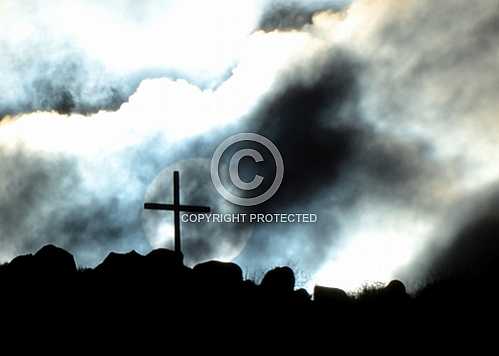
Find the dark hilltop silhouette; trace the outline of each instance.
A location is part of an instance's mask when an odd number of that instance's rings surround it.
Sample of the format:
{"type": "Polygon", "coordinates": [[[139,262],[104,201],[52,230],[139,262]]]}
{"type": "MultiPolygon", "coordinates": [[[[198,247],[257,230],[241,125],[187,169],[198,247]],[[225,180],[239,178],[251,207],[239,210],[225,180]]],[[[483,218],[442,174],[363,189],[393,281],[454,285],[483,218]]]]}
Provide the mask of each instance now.
{"type": "Polygon", "coordinates": [[[367,330],[383,325],[400,331],[400,327],[436,319],[441,323],[451,320],[458,313],[460,318],[464,315],[491,311],[496,302],[495,295],[481,294],[474,284],[471,290],[465,281],[442,281],[426,287],[414,295],[409,295],[402,281],[393,281],[385,286],[379,285],[368,287],[354,296],[334,287],[316,286],[311,296],[305,289],[296,289],[294,271],[288,267],[278,267],[268,271],[259,284],[244,278],[243,271],[237,264],[212,261],[199,264],[191,268],[184,265],[182,257],[173,251],[162,248],[143,255],[134,251],[122,254],[112,252],[95,269],[79,269],[71,253],[49,244],[35,253],[17,257],[0,267],[1,302],[3,306],[9,306],[9,312],[42,313],[51,318],[56,316],[69,319],[74,322],[84,320],[89,322],[105,318],[107,323],[133,323],[137,320],[188,320],[193,323],[223,321],[227,326],[256,321],[262,325],[278,322],[279,327],[308,328],[318,327],[317,320],[331,320],[328,330],[339,330],[344,331],[361,326],[367,330]],[[282,320],[294,320],[292,325],[282,320]]]}

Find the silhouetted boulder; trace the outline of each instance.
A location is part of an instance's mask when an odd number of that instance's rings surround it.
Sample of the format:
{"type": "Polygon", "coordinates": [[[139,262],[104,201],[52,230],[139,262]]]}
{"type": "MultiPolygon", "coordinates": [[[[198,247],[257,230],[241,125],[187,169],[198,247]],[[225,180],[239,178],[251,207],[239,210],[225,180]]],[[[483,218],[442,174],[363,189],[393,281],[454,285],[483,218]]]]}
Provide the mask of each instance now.
{"type": "Polygon", "coordinates": [[[74,258],[70,253],[63,249],[52,245],[46,245],[39,250],[34,256],[37,266],[42,272],[47,273],[59,274],[64,273],[73,273],[77,271],[77,267],[74,258]]]}
{"type": "Polygon", "coordinates": [[[397,280],[393,280],[385,287],[383,291],[385,296],[391,301],[403,301],[408,299],[409,297],[406,291],[406,287],[405,286],[401,281],[397,280]]]}
{"type": "Polygon", "coordinates": [[[338,288],[332,288],[320,286],[316,286],[314,289],[314,301],[319,304],[342,304],[349,303],[351,300],[347,293],[343,290],[338,288]]]}
{"type": "Polygon", "coordinates": [[[231,287],[242,284],[243,278],[242,270],[237,264],[231,263],[227,263],[216,261],[210,261],[196,265],[193,269],[194,274],[196,279],[203,284],[214,284],[218,286],[224,286],[231,287]]]}
{"type": "Polygon", "coordinates": [[[397,280],[393,280],[385,287],[385,291],[387,295],[400,296],[405,296],[406,294],[406,288],[404,284],[401,281],[397,280]]]}
{"type": "Polygon", "coordinates": [[[35,255],[29,254],[16,257],[8,264],[5,270],[14,275],[17,274],[25,274],[38,275],[42,274],[47,275],[58,275],[72,273],[77,271],[76,263],[72,255],[63,249],[52,245],[48,245],[41,248],[35,255]]]}
{"type": "Polygon", "coordinates": [[[33,254],[28,254],[26,255],[21,255],[16,257],[6,266],[5,271],[12,275],[21,274],[35,273],[37,270],[35,260],[33,254]]]}
{"type": "Polygon", "coordinates": [[[304,289],[303,288],[296,290],[294,293],[294,298],[297,303],[302,304],[308,303],[311,299],[311,295],[304,289]]]}
{"type": "Polygon", "coordinates": [[[103,262],[95,268],[96,273],[97,272],[119,274],[131,274],[140,272],[143,268],[143,264],[145,257],[139,254],[135,251],[131,251],[131,252],[123,254],[113,252],[109,253],[103,262]]]}
{"type": "Polygon", "coordinates": [[[294,291],[295,283],[295,278],[294,273],[292,269],[288,267],[276,267],[266,273],[261,283],[261,287],[266,291],[274,293],[282,294],[291,293],[294,291]]]}
{"type": "Polygon", "coordinates": [[[171,250],[165,249],[155,249],[145,256],[145,261],[146,267],[149,271],[154,272],[163,272],[171,270],[176,270],[181,267],[183,267],[183,255],[180,256],[171,250]]]}

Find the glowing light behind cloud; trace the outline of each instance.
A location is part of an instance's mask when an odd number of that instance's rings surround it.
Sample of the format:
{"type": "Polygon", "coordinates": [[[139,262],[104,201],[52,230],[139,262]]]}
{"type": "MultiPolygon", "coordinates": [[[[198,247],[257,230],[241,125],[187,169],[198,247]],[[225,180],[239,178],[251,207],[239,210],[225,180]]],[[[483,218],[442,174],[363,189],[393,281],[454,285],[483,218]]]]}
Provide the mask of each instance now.
{"type": "Polygon", "coordinates": [[[50,42],[54,47],[40,50],[49,51],[67,47],[66,43],[76,47],[106,66],[109,71],[120,73],[148,69],[159,69],[178,70],[191,77],[202,81],[216,79],[234,63],[244,39],[256,27],[262,7],[262,1],[238,1],[220,0],[208,2],[192,1],[156,1],[148,3],[136,3],[116,0],[103,4],[98,1],[75,2],[67,0],[59,1],[48,0],[43,2],[19,2],[9,1],[4,4],[6,14],[12,14],[7,18],[2,18],[3,26],[10,28],[9,35],[1,35],[2,41],[11,47],[21,51],[24,44],[50,42]]]}
{"type": "Polygon", "coordinates": [[[434,227],[440,217],[434,216],[426,216],[420,212],[414,213],[409,210],[397,210],[390,206],[383,207],[379,206],[374,211],[371,204],[366,203],[363,207],[359,207],[352,216],[344,216],[345,221],[349,221],[342,228],[342,235],[348,237],[341,245],[330,254],[329,260],[317,274],[314,278],[313,283],[336,286],[353,292],[362,285],[381,281],[386,282],[394,278],[397,271],[402,268],[411,264],[415,255],[419,253],[432,236],[434,227]]]}

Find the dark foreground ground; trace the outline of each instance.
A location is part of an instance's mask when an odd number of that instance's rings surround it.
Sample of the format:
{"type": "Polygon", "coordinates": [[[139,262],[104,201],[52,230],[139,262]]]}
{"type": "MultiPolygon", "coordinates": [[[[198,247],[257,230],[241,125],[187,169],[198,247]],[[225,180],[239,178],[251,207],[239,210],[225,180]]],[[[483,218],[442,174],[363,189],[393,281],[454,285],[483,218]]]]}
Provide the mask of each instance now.
{"type": "Polygon", "coordinates": [[[498,299],[497,280],[449,280],[437,282],[427,286],[415,295],[407,295],[403,282],[393,281],[386,286],[369,288],[357,295],[350,295],[339,289],[316,286],[313,296],[302,289],[295,289],[294,272],[286,266],[267,271],[260,285],[244,279],[241,268],[234,263],[207,262],[188,269],[170,250],[156,250],[145,256],[133,252],[126,254],[111,253],[96,269],[78,270],[72,254],[53,246],[46,246],[33,255],[20,256],[0,267],[0,302],[4,324],[9,316],[27,323],[32,319],[71,328],[75,325],[90,325],[107,330],[126,328],[140,331],[154,324],[156,331],[171,328],[219,332],[220,336],[236,332],[242,324],[255,332],[255,338],[265,330],[289,330],[317,334],[326,332],[331,336],[346,333],[351,335],[408,333],[410,329],[431,334],[452,327],[474,328],[485,322],[495,322],[498,299]]]}

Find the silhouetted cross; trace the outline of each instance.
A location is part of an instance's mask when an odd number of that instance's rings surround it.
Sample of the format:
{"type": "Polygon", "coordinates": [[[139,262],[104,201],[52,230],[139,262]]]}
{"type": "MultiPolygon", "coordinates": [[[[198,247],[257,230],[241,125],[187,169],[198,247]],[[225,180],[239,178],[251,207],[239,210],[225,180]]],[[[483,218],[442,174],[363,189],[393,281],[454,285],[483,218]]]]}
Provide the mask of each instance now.
{"type": "Polygon", "coordinates": [[[144,203],[144,209],[155,210],[165,210],[174,212],[174,247],[175,253],[179,256],[181,256],[180,222],[180,212],[199,213],[209,213],[211,208],[202,206],[180,205],[180,191],[179,172],[175,170],[174,175],[174,185],[173,189],[174,195],[173,204],[144,203]]]}

